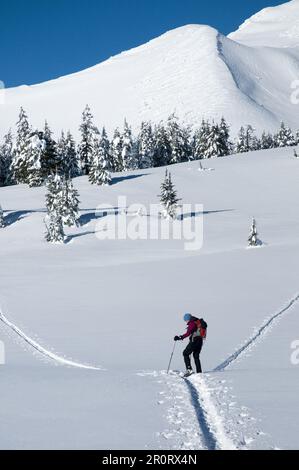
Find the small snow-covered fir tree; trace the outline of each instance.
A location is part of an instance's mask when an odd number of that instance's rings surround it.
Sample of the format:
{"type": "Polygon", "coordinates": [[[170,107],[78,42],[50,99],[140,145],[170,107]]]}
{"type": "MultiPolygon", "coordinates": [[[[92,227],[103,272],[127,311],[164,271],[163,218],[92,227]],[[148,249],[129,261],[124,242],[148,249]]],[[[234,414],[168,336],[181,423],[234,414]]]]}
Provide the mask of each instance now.
{"type": "Polygon", "coordinates": [[[54,175],[50,175],[47,181],[46,205],[47,211],[47,215],[45,219],[46,231],[46,241],[54,243],[63,243],[65,238],[63,227],[64,201],[65,197],[64,192],[64,186],[62,177],[58,173],[54,175]]]}
{"type": "Polygon", "coordinates": [[[62,217],[63,210],[63,206],[64,194],[63,196],[64,188],[64,182],[63,178],[60,174],[56,173],[55,175],[50,175],[47,181],[46,185],[47,189],[46,198],[46,207],[49,214],[54,213],[62,217]]]}
{"type": "Polygon", "coordinates": [[[59,166],[61,167],[61,173],[67,178],[72,178],[76,177],[80,175],[80,171],[78,157],[77,155],[75,142],[72,135],[68,130],[66,138],[63,130],[57,144],[57,149],[58,161],[62,162],[59,166]]]}
{"type": "Polygon", "coordinates": [[[183,161],[189,161],[193,160],[192,145],[192,131],[190,126],[182,126],[181,130],[182,146],[182,155],[183,161]]]}
{"type": "Polygon", "coordinates": [[[72,226],[79,226],[79,193],[74,187],[71,179],[65,177],[57,173],[57,174],[49,176],[47,183],[46,206],[49,215],[54,215],[56,219],[60,218],[63,225],[72,226]]]}
{"type": "Polygon", "coordinates": [[[248,151],[246,144],[245,130],[243,126],[242,126],[239,131],[235,146],[235,153],[244,153],[248,151]]]}
{"type": "Polygon", "coordinates": [[[260,141],[260,148],[263,149],[269,149],[274,148],[274,138],[272,134],[270,133],[266,133],[265,130],[262,134],[260,141]]]}
{"type": "Polygon", "coordinates": [[[11,129],[4,137],[4,141],[0,148],[0,186],[7,186],[12,184],[13,180],[11,168],[13,159],[13,139],[11,129]]]}
{"type": "Polygon", "coordinates": [[[254,247],[260,245],[260,242],[258,238],[258,235],[256,221],[257,220],[253,219],[251,228],[251,232],[249,238],[248,237],[249,247],[254,247]]]}
{"type": "Polygon", "coordinates": [[[166,168],[165,178],[161,186],[160,202],[162,207],[162,215],[167,218],[175,219],[177,214],[178,203],[180,199],[178,199],[176,190],[172,181],[171,175],[166,168]]]}
{"type": "Polygon", "coordinates": [[[118,128],[116,129],[115,129],[112,141],[110,147],[111,156],[112,164],[111,170],[115,172],[119,172],[123,171],[123,167],[122,152],[123,146],[122,137],[120,132],[118,128]]]}
{"type": "Polygon", "coordinates": [[[213,122],[209,129],[209,133],[208,131],[206,135],[205,149],[203,153],[203,158],[210,158],[224,156],[227,152],[226,144],[223,132],[220,128],[219,125],[213,122]]]}
{"type": "Polygon", "coordinates": [[[13,157],[13,161],[11,167],[13,178],[17,184],[22,183],[28,183],[28,178],[27,155],[29,151],[29,145],[30,127],[27,115],[23,108],[20,109],[19,118],[17,124],[16,140],[14,152],[13,157]]]}
{"type": "Polygon", "coordinates": [[[153,161],[154,167],[158,167],[168,165],[171,160],[171,146],[168,134],[162,121],[156,127],[154,133],[154,141],[155,143],[154,148],[153,161]]]}
{"type": "Polygon", "coordinates": [[[150,122],[142,122],[140,132],[138,139],[138,159],[139,161],[138,166],[140,169],[144,169],[153,167],[154,148],[155,146],[152,126],[150,122]]]}
{"type": "Polygon", "coordinates": [[[201,127],[195,131],[193,138],[192,148],[193,158],[194,160],[198,160],[203,159],[207,149],[207,141],[210,130],[210,125],[208,121],[202,120],[201,127]]]}
{"type": "Polygon", "coordinates": [[[54,213],[46,216],[45,219],[46,231],[45,238],[47,242],[60,244],[64,243],[65,237],[65,235],[63,227],[62,219],[54,213]]]}
{"type": "Polygon", "coordinates": [[[296,141],[291,129],[282,122],[281,125],[280,129],[275,137],[275,142],[277,147],[293,146],[296,145],[296,141]]]}
{"type": "Polygon", "coordinates": [[[45,176],[42,170],[42,160],[44,153],[46,145],[42,132],[34,131],[30,136],[28,140],[27,155],[23,158],[27,166],[27,182],[30,187],[35,187],[40,186],[43,184],[45,176]]]}
{"type": "Polygon", "coordinates": [[[79,203],[80,205],[79,197],[79,193],[74,187],[71,179],[63,178],[62,181],[63,186],[61,206],[61,216],[63,224],[69,227],[74,226],[80,226],[79,219],[80,215],[79,214],[79,203]]]}
{"type": "Polygon", "coordinates": [[[100,138],[96,137],[93,144],[93,150],[91,163],[89,176],[89,180],[92,184],[103,185],[111,185],[110,160],[110,156],[109,141],[104,127],[100,138]]]}
{"type": "Polygon", "coordinates": [[[0,204],[0,228],[4,228],[5,226],[4,216],[2,207],[0,204]]]}
{"type": "Polygon", "coordinates": [[[242,126],[239,132],[235,147],[235,153],[243,153],[255,150],[257,149],[257,140],[254,132],[255,132],[252,126],[248,125],[246,129],[242,126]]]}
{"type": "Polygon", "coordinates": [[[79,146],[78,151],[80,162],[82,174],[87,175],[89,174],[91,158],[92,154],[93,143],[95,135],[99,133],[98,129],[97,129],[93,123],[93,116],[91,112],[90,108],[87,104],[82,115],[82,122],[80,126],[81,138],[81,142],[79,146]]]}
{"type": "Polygon", "coordinates": [[[133,139],[131,127],[129,126],[127,121],[125,119],[124,125],[124,129],[122,137],[122,161],[123,171],[134,170],[138,168],[138,163],[136,149],[133,139]]]}
{"type": "Polygon", "coordinates": [[[168,119],[167,124],[167,128],[166,128],[168,136],[168,140],[170,145],[170,164],[180,163],[187,160],[188,158],[186,154],[187,153],[186,144],[186,140],[181,126],[176,115],[172,114],[168,119]]]}
{"type": "MultiPolygon", "coordinates": [[[[67,155],[66,140],[64,132],[62,131],[60,136],[57,142],[56,150],[57,152],[57,157],[60,162],[61,160],[61,173],[66,176],[70,175],[69,174],[69,171],[67,159],[67,155]]],[[[60,173],[56,167],[55,173],[60,173]]]]}
{"type": "Polygon", "coordinates": [[[64,166],[65,170],[65,174],[71,178],[73,178],[79,176],[80,174],[79,162],[76,147],[75,141],[70,131],[68,131],[66,137],[65,142],[65,146],[66,150],[64,166]]]}
{"type": "Polygon", "coordinates": [[[232,144],[230,140],[230,128],[224,117],[222,117],[221,120],[219,127],[220,133],[220,138],[221,142],[220,149],[220,156],[226,156],[230,154],[232,150],[232,144]]]}
{"type": "Polygon", "coordinates": [[[43,151],[41,157],[41,167],[43,179],[45,180],[50,176],[48,175],[54,174],[62,171],[63,161],[63,157],[60,153],[58,148],[58,144],[56,142],[52,137],[53,134],[46,120],[43,133],[40,133],[40,137],[44,142],[44,146],[43,151]]]}
{"type": "Polygon", "coordinates": [[[294,149],[294,156],[295,158],[299,158],[299,156],[296,149],[295,151],[294,149]]]}

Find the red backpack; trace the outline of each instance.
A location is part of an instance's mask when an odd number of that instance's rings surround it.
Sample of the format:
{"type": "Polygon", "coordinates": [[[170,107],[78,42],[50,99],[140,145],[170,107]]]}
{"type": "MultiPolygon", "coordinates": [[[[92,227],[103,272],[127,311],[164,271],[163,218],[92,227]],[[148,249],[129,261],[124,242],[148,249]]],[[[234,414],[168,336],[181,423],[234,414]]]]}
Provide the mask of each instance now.
{"type": "Polygon", "coordinates": [[[200,335],[203,339],[206,339],[207,335],[207,330],[208,326],[206,322],[202,319],[195,319],[195,322],[198,328],[200,335]]]}

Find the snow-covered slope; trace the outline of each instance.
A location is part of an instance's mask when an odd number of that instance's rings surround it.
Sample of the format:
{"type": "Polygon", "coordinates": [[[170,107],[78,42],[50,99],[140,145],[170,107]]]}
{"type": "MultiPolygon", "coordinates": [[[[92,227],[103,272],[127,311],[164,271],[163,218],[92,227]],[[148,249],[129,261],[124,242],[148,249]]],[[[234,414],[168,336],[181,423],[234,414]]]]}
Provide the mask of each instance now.
{"type": "Polygon", "coordinates": [[[5,91],[5,104],[1,105],[0,122],[1,135],[14,125],[21,105],[27,110],[34,126],[42,126],[46,118],[57,134],[63,128],[70,129],[77,134],[83,108],[88,103],[92,108],[98,125],[106,125],[109,130],[122,125],[125,117],[136,127],[143,120],[161,121],[174,112],[188,124],[199,124],[203,116],[220,119],[223,114],[232,125],[232,129],[235,134],[242,124],[251,123],[259,131],[277,129],[282,119],[295,129],[299,126],[297,106],[290,103],[291,82],[299,76],[299,51],[296,45],[298,28],[299,2],[295,0],[284,5],[261,13],[252,19],[236,33],[227,38],[208,26],[190,25],[173,30],[144,45],[123,53],[84,71],[35,86],[23,86],[5,91]]]}
{"type": "MultiPolygon", "coordinates": [[[[292,341],[298,340],[299,322],[299,201],[298,196],[299,165],[291,147],[211,160],[208,165],[215,171],[198,171],[198,161],[171,166],[173,180],[183,203],[192,204],[203,203],[205,211],[193,215],[204,223],[204,243],[201,251],[187,252],[181,240],[99,240],[96,235],[100,230],[95,210],[98,205],[119,207],[118,195],[127,196],[127,202],[148,205],[156,202],[165,168],[157,168],[114,176],[113,186],[103,188],[91,186],[86,177],[75,179],[73,184],[80,191],[82,228],[68,229],[68,240],[64,246],[48,245],[44,240],[44,188],[30,188],[23,186],[0,188],[0,198],[7,226],[0,230],[0,311],[0,340],[5,342],[7,364],[1,367],[0,448],[94,448],[99,449],[170,448],[299,448],[298,366],[291,363],[292,341]],[[187,310],[203,316],[208,322],[208,338],[201,355],[205,376],[186,383],[175,374],[165,375],[175,335],[183,333],[185,326],[181,317],[187,310]],[[262,247],[246,249],[252,216],[257,218],[259,237],[265,243],[262,247]],[[104,368],[99,370],[88,370],[80,367],[87,364],[104,368]]],[[[178,343],[172,368],[183,370],[182,350],[185,344],[178,343]]],[[[141,221],[128,212],[127,224],[141,221]]],[[[152,223],[156,223],[154,217],[143,217],[152,223]]]]}
{"type": "Polygon", "coordinates": [[[229,37],[236,41],[255,46],[282,47],[299,47],[299,0],[292,0],[279,6],[270,8],[265,8],[244,22],[236,32],[230,34],[229,37]]]}

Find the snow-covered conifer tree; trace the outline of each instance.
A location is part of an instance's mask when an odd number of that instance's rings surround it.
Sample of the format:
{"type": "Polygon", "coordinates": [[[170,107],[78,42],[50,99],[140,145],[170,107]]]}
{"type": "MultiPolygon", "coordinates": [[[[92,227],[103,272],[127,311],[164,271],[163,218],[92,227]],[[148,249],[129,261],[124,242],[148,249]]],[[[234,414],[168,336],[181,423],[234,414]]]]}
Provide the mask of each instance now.
{"type": "Polygon", "coordinates": [[[64,186],[62,177],[58,173],[54,175],[50,175],[47,181],[47,188],[46,201],[47,215],[45,219],[46,231],[46,241],[54,243],[63,243],[65,238],[63,227],[63,221],[62,219],[64,211],[64,186]]]}
{"type": "Polygon", "coordinates": [[[293,134],[290,128],[283,123],[282,121],[280,129],[275,137],[276,146],[279,147],[292,146],[296,145],[296,142],[293,134]]]}
{"type": "Polygon", "coordinates": [[[169,141],[169,137],[164,125],[161,121],[156,127],[154,133],[154,141],[155,143],[154,148],[153,161],[154,167],[158,167],[168,165],[171,159],[171,146],[169,141]]]}
{"type": "Polygon", "coordinates": [[[46,206],[49,215],[54,215],[56,219],[61,219],[62,224],[69,226],[79,225],[79,194],[72,184],[72,180],[57,173],[57,174],[49,176],[47,183],[46,206]]]}
{"type": "Polygon", "coordinates": [[[244,153],[248,151],[246,144],[246,139],[245,130],[243,126],[242,126],[239,131],[235,146],[235,153],[244,153]]]}
{"type": "Polygon", "coordinates": [[[0,148],[0,186],[7,186],[13,183],[12,173],[11,169],[13,158],[13,141],[11,129],[4,137],[4,141],[0,148]]]}
{"type": "Polygon", "coordinates": [[[265,130],[262,134],[260,141],[260,148],[263,149],[269,149],[274,148],[274,139],[272,134],[270,133],[266,133],[265,130]]]}
{"type": "Polygon", "coordinates": [[[101,136],[94,139],[92,157],[90,171],[89,176],[89,180],[92,184],[103,185],[110,185],[111,181],[110,164],[110,154],[109,141],[106,133],[105,128],[103,128],[101,136]]]}
{"type": "Polygon", "coordinates": [[[223,133],[220,129],[219,125],[213,122],[206,137],[205,147],[206,148],[203,154],[203,158],[210,158],[224,156],[227,151],[226,147],[224,147],[225,141],[224,143],[224,138],[223,133]]]}
{"type": "Polygon", "coordinates": [[[122,151],[123,147],[122,137],[120,132],[118,128],[115,130],[114,134],[110,147],[111,158],[112,162],[112,166],[111,170],[115,172],[119,172],[123,171],[122,151]]]}
{"type": "Polygon", "coordinates": [[[251,232],[249,238],[248,237],[249,246],[252,247],[260,245],[260,242],[258,238],[258,235],[256,221],[257,220],[253,219],[251,228],[251,232]]]}
{"type": "Polygon", "coordinates": [[[138,148],[139,162],[138,166],[140,169],[144,169],[153,167],[154,148],[155,146],[152,126],[150,122],[142,122],[141,127],[140,133],[138,139],[138,148]]]}
{"type": "Polygon", "coordinates": [[[219,127],[220,133],[220,143],[221,141],[220,150],[220,155],[218,156],[226,156],[230,154],[232,149],[232,145],[230,141],[230,128],[224,117],[222,117],[219,127]]]}
{"type": "Polygon", "coordinates": [[[89,174],[90,164],[91,159],[92,155],[92,151],[93,143],[95,135],[99,133],[98,129],[94,126],[93,121],[93,116],[91,112],[90,107],[87,105],[83,112],[82,117],[82,122],[80,126],[81,138],[81,142],[78,151],[79,155],[82,174],[87,175],[89,174]]]}
{"type": "Polygon", "coordinates": [[[161,186],[160,202],[163,209],[162,214],[165,218],[170,218],[175,219],[176,217],[179,199],[178,199],[176,190],[172,181],[171,175],[166,168],[165,178],[161,186]]]}
{"type": "Polygon", "coordinates": [[[61,206],[62,211],[61,213],[62,219],[62,223],[67,226],[71,227],[72,226],[79,226],[79,203],[80,205],[79,197],[79,193],[74,187],[71,179],[67,178],[63,178],[62,181],[63,186],[61,206]]]}
{"type": "Polygon", "coordinates": [[[29,150],[27,154],[26,160],[27,164],[28,178],[27,182],[30,187],[34,187],[41,186],[44,182],[45,178],[45,174],[42,167],[43,160],[46,147],[46,142],[43,137],[43,132],[34,131],[30,136],[29,141],[29,150]]]}
{"type": "Polygon", "coordinates": [[[54,174],[62,171],[63,159],[62,155],[58,152],[58,146],[56,142],[52,137],[53,134],[46,120],[45,122],[44,131],[39,134],[41,139],[43,139],[44,143],[44,148],[41,157],[41,164],[42,174],[45,181],[49,176],[49,175],[54,174]]]}
{"type": "Polygon", "coordinates": [[[130,127],[125,119],[124,125],[124,129],[122,137],[122,161],[123,171],[133,170],[138,168],[138,163],[136,149],[133,139],[131,127],[130,127]]]}
{"type": "Polygon", "coordinates": [[[191,127],[189,126],[182,126],[181,130],[182,146],[183,151],[182,152],[183,157],[183,161],[189,161],[193,160],[192,147],[192,143],[191,138],[192,134],[191,127]]]}
{"type": "Polygon", "coordinates": [[[61,172],[65,177],[69,178],[73,178],[79,176],[80,172],[78,159],[77,155],[75,142],[69,130],[66,137],[62,130],[61,136],[58,141],[57,146],[57,151],[58,161],[62,163],[58,166],[61,167],[61,172]]]}
{"type": "Polygon", "coordinates": [[[11,167],[13,178],[16,183],[27,183],[28,181],[27,161],[26,161],[29,150],[29,144],[30,128],[27,115],[23,108],[20,109],[19,118],[17,124],[16,142],[13,157],[13,161],[11,167]]]}
{"type": "Polygon", "coordinates": [[[0,204],[0,228],[4,228],[5,226],[4,216],[2,207],[0,204]]]}
{"type": "Polygon", "coordinates": [[[256,150],[257,145],[256,136],[255,136],[253,127],[249,124],[246,128],[246,129],[242,126],[238,135],[238,136],[235,147],[235,153],[243,153],[248,152],[254,150],[256,150]]]}
{"type": "Polygon", "coordinates": [[[167,128],[166,128],[168,136],[168,140],[170,145],[170,164],[180,163],[187,160],[185,153],[186,152],[182,129],[175,114],[172,114],[168,119],[167,124],[167,128]]]}
{"type": "Polygon", "coordinates": [[[192,148],[193,154],[193,158],[194,160],[198,160],[203,159],[207,149],[207,144],[208,136],[210,132],[210,125],[208,121],[202,120],[201,127],[197,130],[196,130],[194,134],[192,148]]]}
{"type": "Polygon", "coordinates": [[[75,141],[70,131],[68,131],[66,137],[65,141],[66,153],[66,158],[64,164],[65,170],[65,174],[72,178],[76,177],[80,175],[79,161],[78,158],[75,141]]]}
{"type": "Polygon", "coordinates": [[[46,202],[46,207],[49,214],[54,212],[58,216],[62,217],[63,210],[64,190],[64,178],[60,174],[56,173],[55,175],[50,175],[47,180],[46,187],[47,187],[46,202]]]}
{"type": "Polygon", "coordinates": [[[55,243],[59,244],[64,243],[65,237],[62,220],[61,217],[60,217],[55,214],[50,214],[45,217],[46,233],[45,237],[47,241],[51,243],[55,243]]]}

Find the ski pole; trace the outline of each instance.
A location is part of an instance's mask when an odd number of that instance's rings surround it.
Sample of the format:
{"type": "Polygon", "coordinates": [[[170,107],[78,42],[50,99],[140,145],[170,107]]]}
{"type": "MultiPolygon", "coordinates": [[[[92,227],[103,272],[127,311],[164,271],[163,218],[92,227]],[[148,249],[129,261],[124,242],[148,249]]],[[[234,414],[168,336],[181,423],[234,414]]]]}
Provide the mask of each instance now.
{"type": "Polygon", "coordinates": [[[172,351],[169,363],[167,371],[167,374],[169,374],[171,364],[175,350],[176,344],[176,342],[174,342],[174,346],[172,351]]]}

